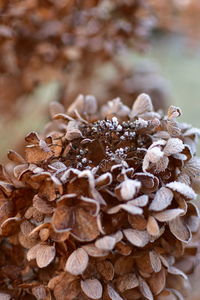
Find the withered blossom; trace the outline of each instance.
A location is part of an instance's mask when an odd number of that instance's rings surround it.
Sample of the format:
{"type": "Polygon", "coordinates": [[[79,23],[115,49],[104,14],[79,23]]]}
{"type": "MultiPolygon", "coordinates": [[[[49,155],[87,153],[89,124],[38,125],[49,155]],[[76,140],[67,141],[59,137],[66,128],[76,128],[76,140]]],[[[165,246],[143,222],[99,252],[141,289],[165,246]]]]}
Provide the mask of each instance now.
{"type": "Polygon", "coordinates": [[[141,94],[130,109],[118,97],[99,108],[94,96],[79,96],[65,113],[60,103],[51,103],[52,120],[40,135],[34,132],[29,133],[25,139],[27,143],[24,159],[14,151],[9,152],[8,157],[12,162],[12,166],[1,167],[0,197],[0,245],[1,249],[0,266],[0,298],[5,299],[34,299],[79,300],[94,299],[113,300],[154,299],[158,300],[179,299],[188,299],[190,283],[187,276],[193,272],[198,244],[192,241],[192,236],[199,228],[199,214],[196,196],[199,191],[200,171],[200,160],[196,155],[195,147],[200,131],[186,124],[178,123],[177,118],[182,114],[179,108],[171,106],[166,116],[160,112],[155,112],[149,95],[141,94]]]}

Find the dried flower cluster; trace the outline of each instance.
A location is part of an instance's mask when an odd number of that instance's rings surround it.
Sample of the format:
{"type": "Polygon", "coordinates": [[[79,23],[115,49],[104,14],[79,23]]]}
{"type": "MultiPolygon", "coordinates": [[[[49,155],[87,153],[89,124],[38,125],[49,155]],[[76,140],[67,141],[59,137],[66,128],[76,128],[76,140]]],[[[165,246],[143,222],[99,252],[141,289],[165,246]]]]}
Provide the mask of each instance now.
{"type": "Polygon", "coordinates": [[[148,7],[146,0],[129,1],[125,0],[90,0],[82,1],[74,0],[70,1],[66,0],[45,0],[41,1],[35,0],[16,1],[4,0],[0,2],[0,13],[1,17],[0,30],[0,55],[5,58],[0,62],[2,89],[4,91],[3,86],[13,86],[15,94],[12,98],[12,93],[5,90],[6,95],[13,99],[17,96],[33,89],[38,83],[55,79],[63,81],[67,74],[73,73],[77,78],[87,76],[95,69],[94,64],[110,59],[112,59],[115,53],[129,45],[136,48],[140,48],[145,41],[152,26],[152,16],[148,7]]]}
{"type": "Polygon", "coordinates": [[[136,100],[131,109],[116,98],[98,109],[96,99],[92,96],[79,96],[65,114],[63,106],[55,102],[51,104],[51,113],[53,121],[46,125],[43,135],[32,132],[26,136],[26,154],[25,159],[12,150],[8,155],[13,167],[2,167],[0,189],[1,193],[0,204],[0,291],[2,299],[36,299],[77,300],[95,299],[112,300],[155,299],[159,300],[184,299],[178,288],[186,285],[188,275],[194,268],[196,245],[191,243],[192,233],[197,231],[199,223],[197,206],[195,201],[196,195],[199,191],[200,159],[195,156],[197,138],[200,132],[187,124],[178,123],[176,119],[182,114],[179,108],[171,106],[166,117],[154,111],[150,97],[142,93],[136,100]]]}

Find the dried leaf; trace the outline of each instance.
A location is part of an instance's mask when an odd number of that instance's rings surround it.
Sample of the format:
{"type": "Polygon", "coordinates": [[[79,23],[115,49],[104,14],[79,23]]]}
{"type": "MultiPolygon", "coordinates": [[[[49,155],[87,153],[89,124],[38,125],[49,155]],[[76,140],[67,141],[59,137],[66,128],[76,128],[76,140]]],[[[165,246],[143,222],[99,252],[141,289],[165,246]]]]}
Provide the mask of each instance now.
{"type": "Polygon", "coordinates": [[[101,284],[99,280],[95,279],[89,279],[85,280],[81,280],[81,286],[82,290],[89,298],[94,299],[100,299],[102,297],[103,289],[101,284]]]}
{"type": "Polygon", "coordinates": [[[70,273],[74,275],[79,275],[83,273],[87,267],[89,259],[87,252],[82,248],[79,248],[73,252],[72,253],[68,258],[65,266],[65,270],[70,273]]]}

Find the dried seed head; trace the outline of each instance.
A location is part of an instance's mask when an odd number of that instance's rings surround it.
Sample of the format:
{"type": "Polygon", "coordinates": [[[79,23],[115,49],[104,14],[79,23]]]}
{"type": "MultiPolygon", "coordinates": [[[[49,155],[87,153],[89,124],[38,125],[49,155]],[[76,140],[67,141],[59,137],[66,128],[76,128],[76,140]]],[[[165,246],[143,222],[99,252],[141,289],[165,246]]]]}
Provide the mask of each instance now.
{"type": "Polygon", "coordinates": [[[199,224],[196,194],[199,190],[200,159],[195,156],[196,140],[200,132],[184,124],[178,124],[175,119],[181,114],[179,109],[171,107],[166,117],[154,112],[150,97],[143,94],[138,97],[131,110],[117,98],[98,109],[95,97],[80,95],[65,114],[64,108],[54,103],[50,106],[53,119],[51,126],[40,136],[32,131],[27,137],[26,160],[14,152],[8,154],[14,166],[7,175],[3,175],[0,184],[0,214],[1,254],[0,265],[2,269],[1,280],[7,294],[12,296],[15,290],[20,296],[28,288],[35,297],[49,299],[53,297],[60,300],[85,299],[107,299],[111,300],[150,299],[176,296],[176,279],[169,295],[167,294],[171,275],[187,278],[186,274],[176,266],[176,262],[185,261],[184,250],[188,259],[194,263],[197,251],[196,245],[192,244],[192,234],[197,231],[199,224]],[[13,266],[19,271],[13,272],[1,265],[6,263],[9,256],[9,266],[13,266]],[[21,274],[19,288],[16,288],[16,280],[13,274],[21,274]],[[26,262],[27,268],[23,269],[26,262]]]}

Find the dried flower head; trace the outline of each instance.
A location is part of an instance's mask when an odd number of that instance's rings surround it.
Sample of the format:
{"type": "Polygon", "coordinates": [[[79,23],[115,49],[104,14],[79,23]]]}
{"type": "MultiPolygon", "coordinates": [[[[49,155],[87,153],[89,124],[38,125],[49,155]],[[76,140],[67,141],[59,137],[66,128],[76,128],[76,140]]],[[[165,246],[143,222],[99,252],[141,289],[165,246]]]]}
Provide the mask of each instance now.
{"type": "Polygon", "coordinates": [[[51,113],[53,121],[47,125],[42,135],[32,132],[26,136],[26,157],[23,158],[14,151],[9,152],[8,157],[13,163],[12,167],[2,167],[0,187],[1,195],[0,205],[1,242],[0,277],[2,297],[22,299],[30,294],[37,299],[81,300],[90,299],[116,300],[149,299],[165,300],[170,299],[181,299],[180,287],[186,287],[187,273],[191,273],[195,263],[196,244],[191,243],[192,233],[197,231],[199,223],[196,196],[199,190],[200,160],[195,154],[196,144],[200,131],[186,124],[178,123],[176,119],[182,113],[178,107],[170,106],[167,116],[154,111],[150,97],[142,93],[134,103],[132,108],[126,107],[118,97],[99,108],[94,97],[80,95],[65,113],[63,107],[56,102],[51,104],[51,113]]]}

